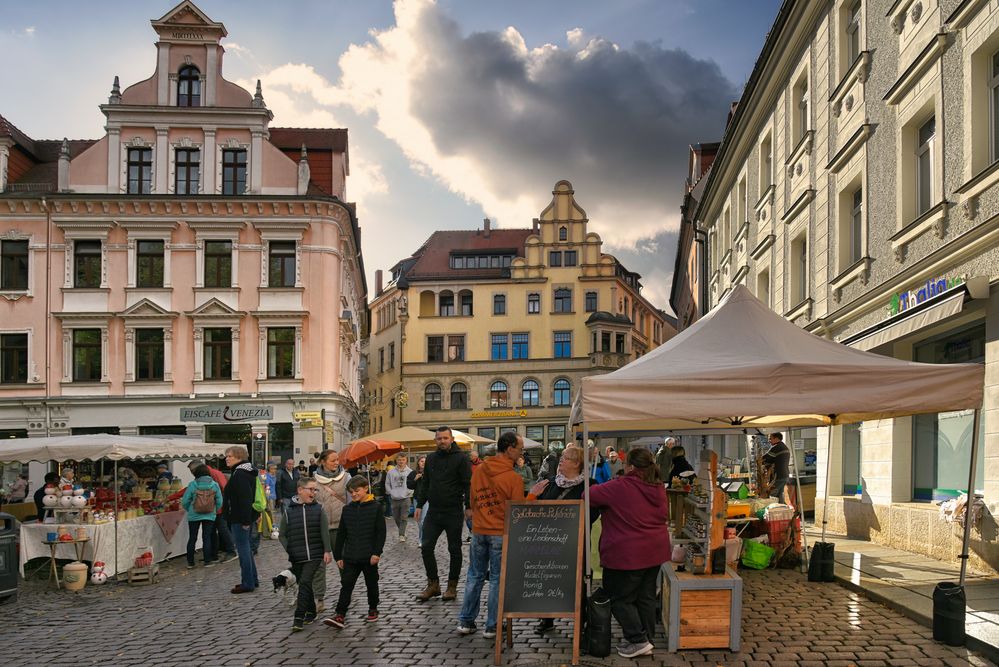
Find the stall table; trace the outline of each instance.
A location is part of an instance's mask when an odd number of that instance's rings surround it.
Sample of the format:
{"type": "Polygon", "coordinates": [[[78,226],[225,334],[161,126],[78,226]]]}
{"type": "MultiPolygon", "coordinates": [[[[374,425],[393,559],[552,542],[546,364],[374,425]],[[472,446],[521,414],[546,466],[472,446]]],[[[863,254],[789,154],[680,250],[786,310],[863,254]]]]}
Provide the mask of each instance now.
{"type": "Polygon", "coordinates": [[[67,545],[71,544],[75,547],[77,561],[83,561],[83,549],[89,541],[89,538],[85,539],[61,540],[48,541],[44,539],[42,543],[50,547],[50,564],[51,568],[50,575],[54,581],[57,589],[61,587],[57,566],[56,547],[59,545],[67,545]]]}
{"type": "Polygon", "coordinates": [[[726,648],[738,652],[740,645],[742,598],[742,581],[733,569],[727,568],[724,575],[694,574],[676,571],[673,563],[663,563],[662,617],[668,640],[668,649],[671,653],[681,649],[726,648]]]}

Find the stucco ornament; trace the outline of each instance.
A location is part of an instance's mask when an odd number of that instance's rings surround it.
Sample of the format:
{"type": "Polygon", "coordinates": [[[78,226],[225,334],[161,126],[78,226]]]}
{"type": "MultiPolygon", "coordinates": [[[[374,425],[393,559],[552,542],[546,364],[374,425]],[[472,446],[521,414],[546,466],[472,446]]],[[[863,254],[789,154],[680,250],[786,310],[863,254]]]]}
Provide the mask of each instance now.
{"type": "Polygon", "coordinates": [[[844,106],[847,112],[849,112],[852,110],[854,103],[854,98],[852,93],[845,98],[844,102],[844,106]]]}
{"type": "Polygon", "coordinates": [[[914,23],[918,22],[922,16],[923,7],[921,2],[917,1],[912,7],[910,12],[910,16],[913,22],[914,23]]]}
{"type": "Polygon", "coordinates": [[[896,16],[892,19],[891,24],[893,30],[896,35],[900,35],[904,29],[905,19],[905,14],[903,13],[896,16]]]}

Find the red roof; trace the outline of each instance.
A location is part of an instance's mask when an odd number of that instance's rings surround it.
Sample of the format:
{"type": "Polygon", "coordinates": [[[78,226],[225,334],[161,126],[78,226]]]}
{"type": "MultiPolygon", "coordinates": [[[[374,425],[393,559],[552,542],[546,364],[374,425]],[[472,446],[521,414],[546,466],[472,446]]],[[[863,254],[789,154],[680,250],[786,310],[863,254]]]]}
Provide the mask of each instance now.
{"type": "Polygon", "coordinates": [[[337,152],[346,152],[348,144],[348,131],[344,129],[312,128],[289,128],[269,127],[270,142],[282,150],[299,150],[303,144],[310,150],[331,150],[337,152]]]}
{"type": "Polygon", "coordinates": [[[487,278],[500,277],[504,270],[500,268],[488,269],[450,269],[450,255],[452,251],[508,251],[512,254],[523,257],[525,241],[528,237],[536,232],[532,229],[517,229],[492,229],[487,236],[484,230],[458,230],[436,231],[413,256],[417,260],[406,273],[407,280],[432,279],[444,279],[487,278]]]}

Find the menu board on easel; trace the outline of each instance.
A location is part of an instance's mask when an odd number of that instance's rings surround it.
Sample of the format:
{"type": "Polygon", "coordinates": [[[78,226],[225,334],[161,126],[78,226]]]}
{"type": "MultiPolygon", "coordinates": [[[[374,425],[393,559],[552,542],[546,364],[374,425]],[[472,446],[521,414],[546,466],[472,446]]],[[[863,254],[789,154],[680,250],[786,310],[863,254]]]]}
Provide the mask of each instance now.
{"type": "MultiPolygon", "coordinates": [[[[582,571],[584,540],[584,517],[582,501],[536,501],[532,502],[507,502],[497,619],[501,628],[507,618],[572,618],[574,622],[573,641],[573,664],[578,664],[581,623],[582,571]]],[[[504,632],[497,632],[495,649],[495,664],[500,665],[504,632]]],[[[512,648],[512,623],[508,623],[506,633],[507,646],[512,648]]]]}

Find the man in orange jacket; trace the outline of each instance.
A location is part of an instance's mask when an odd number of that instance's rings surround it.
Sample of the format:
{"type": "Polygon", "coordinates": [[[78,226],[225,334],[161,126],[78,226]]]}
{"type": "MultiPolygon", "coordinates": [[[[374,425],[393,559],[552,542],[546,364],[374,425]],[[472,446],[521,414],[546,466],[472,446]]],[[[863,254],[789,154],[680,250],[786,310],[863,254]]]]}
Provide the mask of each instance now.
{"type": "Polygon", "coordinates": [[[506,505],[507,500],[519,501],[524,499],[523,479],[514,469],[514,464],[523,452],[523,439],[514,432],[504,432],[497,443],[497,454],[473,469],[470,491],[470,501],[472,512],[472,539],[469,554],[469,563],[462,607],[459,617],[458,632],[465,635],[476,632],[475,620],[479,611],[481,590],[488,572],[490,585],[487,606],[486,626],[483,636],[490,639],[496,635],[500,572],[506,505]]]}

